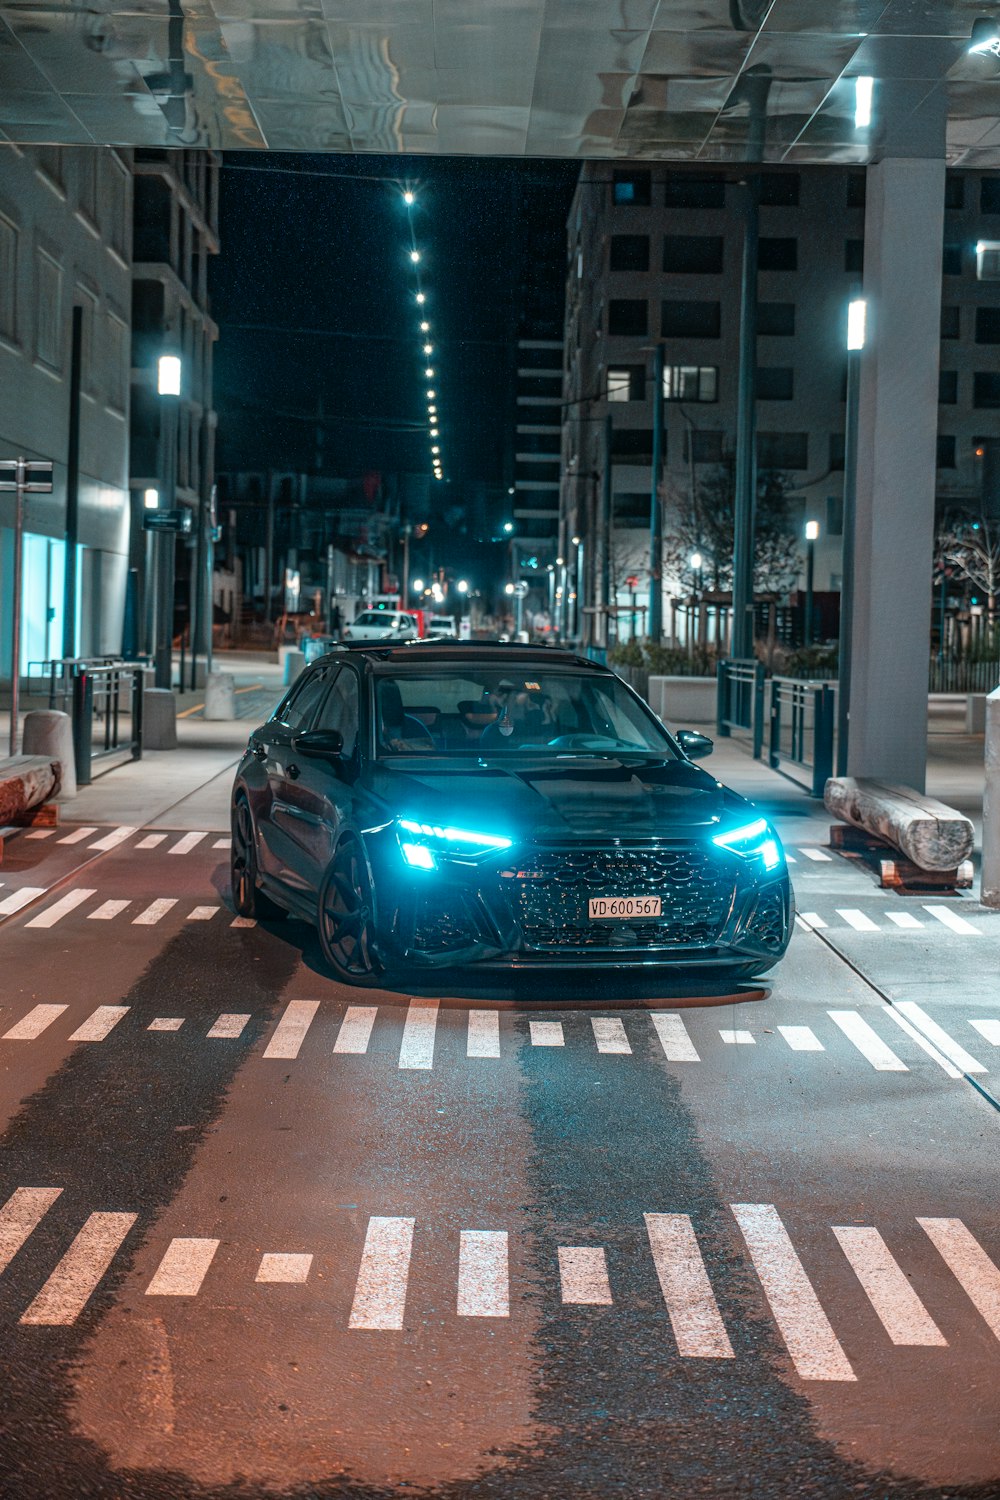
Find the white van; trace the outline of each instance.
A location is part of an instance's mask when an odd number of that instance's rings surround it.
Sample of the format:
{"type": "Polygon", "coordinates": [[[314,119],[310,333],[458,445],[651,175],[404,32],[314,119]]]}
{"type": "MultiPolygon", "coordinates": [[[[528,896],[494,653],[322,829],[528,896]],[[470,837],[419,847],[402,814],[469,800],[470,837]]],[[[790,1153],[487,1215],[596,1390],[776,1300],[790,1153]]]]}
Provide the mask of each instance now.
{"type": "Polygon", "coordinates": [[[427,619],[426,628],[427,638],[455,638],[458,634],[454,615],[430,614],[427,619]]]}

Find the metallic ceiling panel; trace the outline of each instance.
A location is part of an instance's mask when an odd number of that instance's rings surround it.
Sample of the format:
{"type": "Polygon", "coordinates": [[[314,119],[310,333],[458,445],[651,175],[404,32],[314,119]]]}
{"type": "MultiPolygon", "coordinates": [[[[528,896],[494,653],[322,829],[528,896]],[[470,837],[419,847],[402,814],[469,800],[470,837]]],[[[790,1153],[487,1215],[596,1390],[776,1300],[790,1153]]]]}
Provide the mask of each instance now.
{"type": "Polygon", "coordinates": [[[263,135],[263,141],[270,149],[293,150],[324,150],[349,152],[354,148],[351,136],[344,128],[343,110],[338,106],[316,105],[290,101],[255,101],[254,113],[263,135]]]}
{"type": "Polygon", "coordinates": [[[758,36],[747,55],[745,68],[766,69],[775,79],[835,79],[857,55],[862,39],[852,36],[815,33],[806,36],[768,30],[758,36]]]}
{"type": "Polygon", "coordinates": [[[247,93],[255,99],[306,99],[325,103],[340,102],[340,91],[333,54],[324,22],[296,20],[264,25],[249,21],[230,21],[220,23],[230,65],[247,93]]]}
{"type": "Polygon", "coordinates": [[[647,73],[688,76],[701,73],[713,76],[738,72],[754,40],[752,35],[730,31],[685,33],[655,29],[650,33],[640,70],[647,73]]]}
{"type": "Polygon", "coordinates": [[[764,29],[768,31],[837,34],[859,37],[881,28],[881,19],[887,9],[888,0],[775,0],[769,10],[764,29]]]}

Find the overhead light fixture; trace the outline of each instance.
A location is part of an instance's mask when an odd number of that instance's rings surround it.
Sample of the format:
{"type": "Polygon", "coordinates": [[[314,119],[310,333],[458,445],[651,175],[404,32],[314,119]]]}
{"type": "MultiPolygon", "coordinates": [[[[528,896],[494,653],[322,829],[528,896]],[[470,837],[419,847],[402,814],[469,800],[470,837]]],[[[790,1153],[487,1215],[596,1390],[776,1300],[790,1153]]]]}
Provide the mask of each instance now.
{"type": "Polygon", "coordinates": [[[435,372],[432,367],[427,367],[425,370],[425,378],[433,378],[435,372]]]}
{"type": "Polygon", "coordinates": [[[425,333],[429,331],[430,327],[429,322],[425,321],[421,321],[420,325],[420,330],[425,333]]]}
{"type": "Polygon", "coordinates": [[[969,48],[969,52],[976,54],[989,53],[1000,58],[1000,23],[990,18],[981,18],[974,22],[972,28],[969,48]]]}
{"type": "Polygon", "coordinates": [[[431,448],[432,453],[436,455],[439,454],[440,450],[439,446],[436,445],[431,448]]]}
{"type": "Polygon", "coordinates": [[[868,128],[871,124],[874,83],[874,78],[869,76],[860,76],[855,79],[855,128],[860,129],[868,128]]]}
{"type": "Polygon", "coordinates": [[[427,391],[427,396],[429,400],[433,400],[436,393],[432,388],[427,391]]]}
{"type": "Polygon", "coordinates": [[[430,431],[430,435],[435,438],[439,436],[439,429],[436,427],[431,427],[430,431]]]}
{"type": "Polygon", "coordinates": [[[429,343],[425,343],[423,346],[423,352],[427,355],[432,354],[433,350],[433,346],[429,343]]]}

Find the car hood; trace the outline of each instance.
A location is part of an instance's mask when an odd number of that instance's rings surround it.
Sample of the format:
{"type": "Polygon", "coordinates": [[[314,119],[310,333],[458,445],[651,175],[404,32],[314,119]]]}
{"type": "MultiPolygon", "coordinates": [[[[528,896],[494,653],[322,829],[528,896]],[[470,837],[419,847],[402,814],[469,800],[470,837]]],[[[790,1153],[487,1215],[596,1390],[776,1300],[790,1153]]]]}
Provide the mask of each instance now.
{"type": "Polygon", "coordinates": [[[422,761],[418,768],[411,759],[380,761],[371,769],[371,790],[393,815],[511,836],[545,839],[592,837],[683,837],[712,828],[747,803],[692,763],[652,757],[625,761],[612,757],[568,757],[516,760],[484,757],[472,765],[443,759],[422,761]]]}

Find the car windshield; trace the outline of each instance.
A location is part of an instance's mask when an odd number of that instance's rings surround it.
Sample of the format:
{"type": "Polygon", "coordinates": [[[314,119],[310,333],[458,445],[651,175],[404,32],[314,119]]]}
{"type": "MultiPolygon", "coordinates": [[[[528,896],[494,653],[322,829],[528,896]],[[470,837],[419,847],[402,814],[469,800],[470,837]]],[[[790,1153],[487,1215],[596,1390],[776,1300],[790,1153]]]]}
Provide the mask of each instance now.
{"type": "Polygon", "coordinates": [[[666,731],[614,676],[564,668],[531,667],[508,670],[487,666],[444,663],[432,668],[379,675],[375,687],[377,755],[434,756],[468,754],[650,754],[679,759],[679,751],[666,731]]]}

